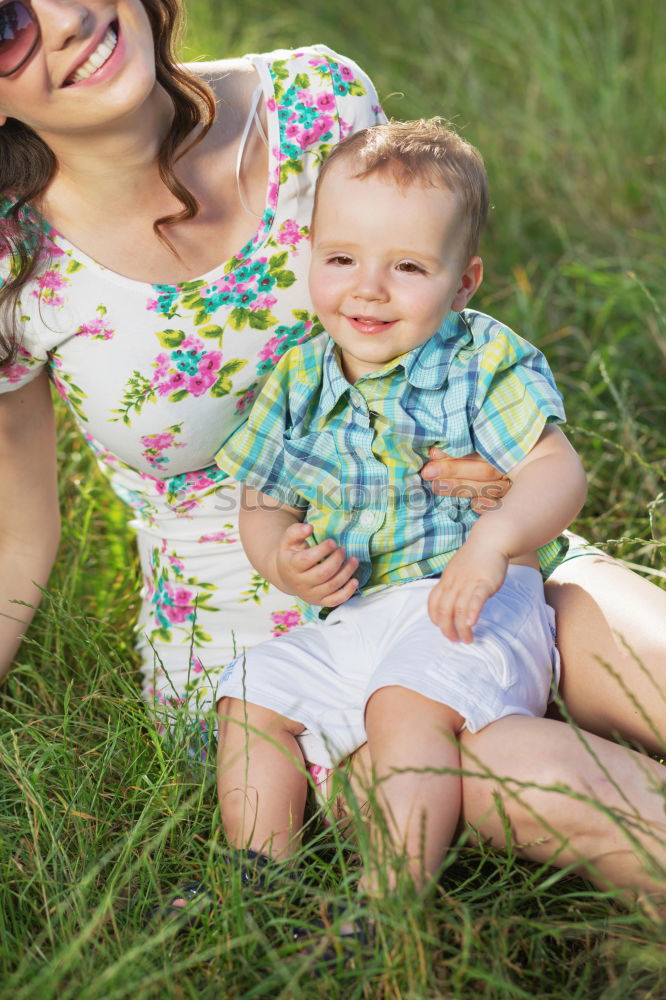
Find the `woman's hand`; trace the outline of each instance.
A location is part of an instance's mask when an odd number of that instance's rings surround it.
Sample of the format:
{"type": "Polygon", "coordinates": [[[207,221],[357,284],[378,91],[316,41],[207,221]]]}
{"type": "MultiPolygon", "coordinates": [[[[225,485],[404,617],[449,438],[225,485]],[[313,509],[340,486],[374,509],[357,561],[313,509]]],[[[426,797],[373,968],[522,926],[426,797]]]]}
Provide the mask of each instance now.
{"type": "Polygon", "coordinates": [[[352,597],[358,586],[358,581],[353,576],[359,561],[353,557],[347,560],[345,551],[331,539],[326,539],[314,546],[309,546],[305,539],[313,532],[310,524],[296,523],[289,526],[283,534],[275,556],[275,567],[281,584],[280,589],[297,596],[308,603],[326,607],[336,607],[352,597]]]}
{"type": "Polygon", "coordinates": [[[452,458],[442,451],[433,446],[430,450],[430,460],[422,467],[421,474],[423,479],[430,482],[434,493],[438,495],[471,498],[471,507],[478,514],[494,509],[511,487],[511,481],[483,459],[480,455],[473,453],[460,458],[452,458]]]}

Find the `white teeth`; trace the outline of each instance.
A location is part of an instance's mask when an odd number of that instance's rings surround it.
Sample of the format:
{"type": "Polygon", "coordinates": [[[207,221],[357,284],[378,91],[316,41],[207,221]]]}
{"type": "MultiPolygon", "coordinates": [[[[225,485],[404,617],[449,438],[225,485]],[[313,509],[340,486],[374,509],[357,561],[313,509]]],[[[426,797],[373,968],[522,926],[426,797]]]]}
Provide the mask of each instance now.
{"type": "Polygon", "coordinates": [[[106,62],[116,47],[117,41],[117,35],[113,28],[109,27],[102,41],[95,51],[90,55],[86,62],[81,65],[69,79],[68,82],[73,83],[81,82],[89,77],[106,62]]]}

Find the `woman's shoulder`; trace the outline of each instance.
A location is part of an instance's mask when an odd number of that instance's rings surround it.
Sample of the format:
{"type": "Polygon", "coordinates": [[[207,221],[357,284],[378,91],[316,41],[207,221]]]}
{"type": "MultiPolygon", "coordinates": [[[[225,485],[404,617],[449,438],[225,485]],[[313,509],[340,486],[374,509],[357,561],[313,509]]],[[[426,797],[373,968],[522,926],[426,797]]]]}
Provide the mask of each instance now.
{"type": "Polygon", "coordinates": [[[256,84],[256,73],[263,68],[269,72],[280,94],[293,87],[303,94],[312,89],[320,89],[324,81],[330,85],[332,91],[337,99],[365,97],[374,107],[378,105],[377,95],[369,75],[350,57],[336,52],[324,44],[309,44],[290,49],[278,49],[261,53],[250,53],[238,58],[208,61],[198,61],[187,65],[188,70],[200,77],[212,87],[218,99],[226,100],[231,92],[252,90],[256,84]]]}

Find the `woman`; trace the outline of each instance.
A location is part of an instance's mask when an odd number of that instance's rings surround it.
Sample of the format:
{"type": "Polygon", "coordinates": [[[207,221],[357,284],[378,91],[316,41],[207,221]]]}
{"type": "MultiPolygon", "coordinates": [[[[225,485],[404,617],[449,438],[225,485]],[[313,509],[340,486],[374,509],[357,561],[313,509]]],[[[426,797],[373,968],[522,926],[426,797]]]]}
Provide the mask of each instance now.
{"type": "MultiPolygon", "coordinates": [[[[244,418],[260,377],[287,348],[318,331],[306,294],[307,232],[314,178],[327,148],[348,132],[378,121],[379,111],[371,83],[355,65],[321,47],[180,68],[171,53],[180,0],[13,0],[0,5],[0,184],[4,202],[3,333],[8,348],[0,379],[0,450],[5,513],[0,541],[0,611],[13,599],[35,605],[55,555],[58,537],[55,441],[47,374],[65,398],[120,495],[133,507],[145,584],[139,632],[145,694],[165,716],[184,704],[195,719],[215,701],[216,678],[237,648],[296,625],[299,614],[251,572],[238,541],[236,488],[211,463],[216,448],[244,418]],[[8,254],[13,254],[14,278],[8,278],[8,254]]],[[[466,740],[470,773],[464,784],[465,814],[482,836],[504,844],[506,830],[493,793],[497,790],[522,855],[578,866],[599,883],[656,893],[661,882],[646,866],[640,848],[664,861],[663,802],[655,790],[666,775],[658,763],[553,720],[521,720],[519,733],[508,718],[466,740]],[[632,814],[632,836],[625,840],[607,810],[632,814]],[[569,785],[579,796],[564,801],[553,785],[569,785]]],[[[663,689],[665,595],[600,555],[565,563],[548,587],[559,614],[564,699],[574,719],[605,736],[615,732],[655,749],[659,740],[627,693],[651,709],[654,724],[664,730],[647,671],[663,689]],[[624,678],[619,686],[600,661],[624,678]],[[628,637],[632,656],[615,632],[628,637]]],[[[463,462],[433,461],[423,470],[427,477],[493,483],[498,473],[473,458],[463,462]]],[[[0,619],[0,665],[7,670],[26,625],[11,618],[0,619]]]]}

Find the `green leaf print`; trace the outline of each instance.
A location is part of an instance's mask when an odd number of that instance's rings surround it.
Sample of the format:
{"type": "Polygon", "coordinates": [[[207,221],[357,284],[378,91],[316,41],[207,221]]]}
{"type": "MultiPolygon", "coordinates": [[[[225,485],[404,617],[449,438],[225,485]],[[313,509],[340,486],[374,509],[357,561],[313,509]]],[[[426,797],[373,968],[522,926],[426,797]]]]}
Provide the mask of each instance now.
{"type": "Polygon", "coordinates": [[[282,252],[274,255],[270,258],[268,263],[269,271],[272,272],[284,267],[288,259],[288,252],[282,252]]]}
{"type": "Polygon", "coordinates": [[[185,338],[185,333],[183,330],[173,329],[168,329],[155,333],[161,345],[166,348],[173,349],[179,346],[185,338]]]}
{"type": "Polygon", "coordinates": [[[355,80],[350,83],[349,87],[349,91],[351,95],[358,96],[364,96],[366,93],[366,91],[362,84],[357,80],[355,80]]]}
{"type": "Polygon", "coordinates": [[[175,403],[187,398],[189,394],[188,390],[182,389],[174,392],[175,393],[170,394],[168,398],[169,402],[175,403]]]}
{"type": "Polygon", "coordinates": [[[282,270],[276,276],[276,283],[279,288],[286,288],[291,286],[295,282],[296,278],[293,272],[286,270],[282,270]]]}
{"type": "Polygon", "coordinates": [[[249,313],[250,315],[250,310],[240,307],[235,307],[230,314],[229,319],[229,325],[235,330],[239,331],[245,328],[247,324],[249,313]]]}
{"type": "Polygon", "coordinates": [[[199,279],[192,282],[188,282],[184,288],[181,298],[182,304],[189,309],[195,309],[203,300],[198,290],[204,286],[203,280],[199,279]]]}
{"type": "MultiPolygon", "coordinates": [[[[251,329],[264,330],[277,324],[277,318],[268,309],[263,310],[249,311],[248,324],[251,329]]],[[[281,285],[278,275],[277,284],[281,287],[286,287],[281,285]]],[[[290,280],[289,284],[293,283],[290,280]]],[[[292,279],[294,279],[292,274],[292,279]]]]}
{"type": "Polygon", "coordinates": [[[290,173],[298,174],[303,172],[303,165],[300,160],[288,160],[281,164],[280,171],[280,182],[285,183],[290,173]]]}
{"type": "Polygon", "coordinates": [[[294,80],[294,84],[296,88],[304,90],[308,90],[310,87],[310,80],[308,75],[304,73],[300,73],[296,75],[294,80]]]}
{"type": "Polygon", "coordinates": [[[274,78],[280,80],[288,79],[289,73],[286,60],[275,60],[271,66],[271,72],[274,78]]]}
{"type": "Polygon", "coordinates": [[[257,572],[252,575],[250,586],[247,590],[243,591],[239,603],[243,603],[251,601],[258,604],[261,602],[261,594],[267,593],[269,588],[269,583],[262,577],[257,572]]]}
{"type": "Polygon", "coordinates": [[[222,366],[219,370],[219,376],[231,376],[236,374],[242,370],[248,363],[247,359],[233,359],[222,366]]]}
{"type": "Polygon", "coordinates": [[[206,326],[200,327],[197,331],[198,335],[205,338],[212,339],[217,339],[221,341],[223,334],[223,328],[218,325],[211,324],[206,326]]]}
{"type": "Polygon", "coordinates": [[[178,347],[185,338],[185,333],[183,330],[171,329],[166,329],[166,330],[158,332],[156,334],[161,345],[166,348],[172,349],[178,347]]]}
{"type": "Polygon", "coordinates": [[[70,274],[82,269],[83,265],[79,262],[75,260],[70,260],[66,268],[66,273],[70,274]]]}
{"type": "MultiPolygon", "coordinates": [[[[130,411],[134,411],[137,415],[141,413],[144,403],[155,400],[155,391],[152,387],[150,381],[143,376],[136,369],[129,378],[126,389],[120,401],[121,407],[110,412],[119,414],[126,425],[130,426],[130,411]]],[[[119,418],[111,418],[112,423],[119,418]]]]}
{"type": "Polygon", "coordinates": [[[217,381],[213,385],[210,390],[211,394],[214,398],[220,398],[229,394],[232,390],[232,384],[231,377],[243,369],[248,363],[246,359],[235,359],[225,364],[220,370],[217,381]]]}

